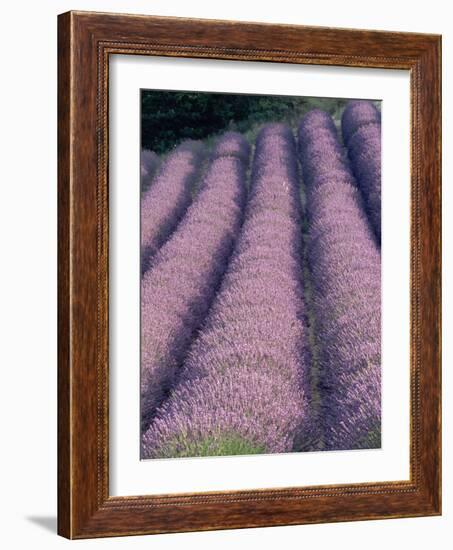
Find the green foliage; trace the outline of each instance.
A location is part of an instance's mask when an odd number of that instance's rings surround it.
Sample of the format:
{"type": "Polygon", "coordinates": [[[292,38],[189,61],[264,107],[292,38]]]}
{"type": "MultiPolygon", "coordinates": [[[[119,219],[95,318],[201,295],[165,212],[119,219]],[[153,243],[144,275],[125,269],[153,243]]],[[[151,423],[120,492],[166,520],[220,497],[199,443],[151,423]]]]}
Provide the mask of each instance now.
{"type": "Polygon", "coordinates": [[[160,154],[165,152],[184,139],[203,139],[227,127],[230,122],[236,120],[242,120],[249,113],[249,105],[248,96],[242,95],[219,94],[188,92],[144,91],[142,95],[142,146],[160,154]]]}
{"type": "Polygon", "coordinates": [[[152,150],[159,154],[165,153],[185,139],[206,140],[226,130],[235,130],[244,134],[248,139],[253,140],[262,124],[270,122],[284,122],[294,127],[306,112],[314,108],[320,108],[332,115],[338,126],[347,99],[259,95],[143,90],[141,95],[142,123],[141,133],[142,147],[152,150]]]}
{"type": "Polygon", "coordinates": [[[220,434],[216,437],[212,436],[199,441],[186,441],[182,442],[179,440],[168,442],[166,446],[160,451],[160,457],[164,458],[214,456],[228,456],[241,455],[262,454],[267,451],[263,446],[252,442],[236,434],[220,434]]]}

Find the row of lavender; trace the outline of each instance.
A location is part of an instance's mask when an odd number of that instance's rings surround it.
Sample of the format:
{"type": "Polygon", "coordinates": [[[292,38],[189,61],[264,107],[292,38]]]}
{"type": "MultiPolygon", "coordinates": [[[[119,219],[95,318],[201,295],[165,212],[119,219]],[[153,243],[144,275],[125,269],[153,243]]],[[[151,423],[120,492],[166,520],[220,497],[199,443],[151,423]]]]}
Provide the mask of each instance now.
{"type": "MultiPolygon", "coordinates": [[[[162,402],[170,388],[174,387],[178,368],[195,331],[205,316],[227,264],[234,240],[240,227],[245,196],[245,171],[249,153],[249,145],[239,134],[226,134],[213,155],[196,198],[187,209],[186,214],[169,239],[151,259],[151,266],[144,274],[141,288],[142,328],[141,349],[141,388],[142,430],[147,427],[158,405],[162,402]],[[242,155],[222,154],[222,143],[228,152],[239,151],[242,155]]],[[[187,184],[188,176],[186,171],[185,176],[177,179],[178,184],[183,180],[187,184]]],[[[164,172],[157,176],[161,178],[168,174],[164,172]]]]}
{"type": "MultiPolygon", "coordinates": [[[[164,246],[151,259],[151,268],[143,275],[142,290],[142,457],[218,455],[379,446],[380,422],[379,314],[380,308],[379,253],[362,210],[361,199],[330,117],[315,110],[304,118],[299,129],[299,153],[307,192],[308,240],[308,259],[314,286],[313,306],[319,372],[317,378],[321,400],[321,414],[319,420],[311,403],[311,362],[308,354],[303,295],[301,213],[295,144],[291,131],[280,124],[264,127],[257,140],[244,224],[240,230],[245,189],[245,169],[249,157],[248,145],[236,134],[227,134],[214,148],[201,190],[178,226],[174,215],[176,230],[164,246]],[[236,238],[233,257],[227,261],[236,238]]],[[[178,179],[186,189],[191,176],[178,179]]],[[[343,128],[350,116],[345,113],[343,128]]],[[[192,165],[191,174],[200,168],[192,165]]]]}
{"type": "Polygon", "coordinates": [[[344,142],[347,147],[349,156],[354,174],[359,184],[364,200],[367,213],[376,236],[379,245],[381,241],[381,114],[371,101],[350,101],[343,114],[342,121],[342,133],[344,142]]]}
{"type": "Polygon", "coordinates": [[[357,186],[336,135],[336,130],[331,118],[323,112],[315,110],[306,115],[299,128],[300,155],[307,195],[307,214],[309,221],[307,252],[313,287],[313,307],[316,319],[315,325],[322,412],[320,416],[325,449],[349,449],[380,446],[380,331],[380,253],[362,206],[362,196],[357,186]]]}
{"type": "Polygon", "coordinates": [[[301,268],[301,216],[295,145],[290,129],[278,125],[266,127],[258,136],[251,178],[251,189],[244,224],[219,292],[198,337],[193,343],[181,373],[180,384],[158,412],[151,426],[143,437],[143,456],[150,457],[220,455],[232,453],[289,452],[297,445],[311,442],[309,404],[310,386],[304,347],[305,337],[301,268]]]}
{"type": "Polygon", "coordinates": [[[156,156],[153,152],[147,151],[142,154],[141,169],[142,187],[145,191],[141,201],[141,268],[143,273],[148,269],[151,259],[172,233],[189,206],[192,197],[191,190],[198,176],[205,153],[204,146],[200,142],[186,141],[170,154],[159,169],[151,186],[148,182],[157,168],[156,156]]]}

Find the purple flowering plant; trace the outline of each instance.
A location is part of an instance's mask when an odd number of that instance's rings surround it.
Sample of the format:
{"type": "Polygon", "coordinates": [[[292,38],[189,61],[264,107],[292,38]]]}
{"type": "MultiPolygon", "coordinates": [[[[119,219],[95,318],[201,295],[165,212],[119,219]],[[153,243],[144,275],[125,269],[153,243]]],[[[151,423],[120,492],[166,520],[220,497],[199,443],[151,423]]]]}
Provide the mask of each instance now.
{"type": "Polygon", "coordinates": [[[381,446],[381,290],[380,229],[381,210],[380,161],[380,112],[371,101],[353,100],[345,106],[340,120],[317,108],[311,108],[300,120],[295,136],[287,123],[268,123],[245,135],[229,130],[218,136],[212,145],[188,140],[173,149],[163,160],[149,150],[141,153],[142,198],[141,358],[141,458],[160,458],[237,455],[377,448],[381,446]]]}
{"type": "MultiPolygon", "coordinates": [[[[156,254],[149,269],[143,276],[141,288],[142,327],[141,378],[141,418],[143,430],[149,424],[152,414],[174,384],[177,370],[195,330],[200,324],[209,307],[227,263],[232,247],[240,226],[245,197],[245,177],[246,161],[234,156],[225,155],[212,158],[202,181],[200,190],[184,217],[168,240],[156,254]]],[[[229,140],[241,144],[244,138],[237,134],[229,136],[229,140]]]]}
{"type": "Polygon", "coordinates": [[[257,139],[252,170],[251,188],[243,225],[226,272],[208,315],[190,349],[180,374],[178,384],[157,412],[153,421],[143,437],[143,457],[191,456],[231,454],[286,452],[311,446],[312,440],[309,404],[310,389],[304,320],[304,308],[301,277],[301,218],[296,151],[293,135],[287,127],[275,124],[264,127],[257,139]]]}
{"type": "Polygon", "coordinates": [[[319,377],[322,413],[320,417],[323,427],[323,445],[326,450],[380,447],[381,395],[381,359],[380,254],[363,208],[362,198],[328,115],[321,111],[312,111],[305,116],[299,127],[299,147],[304,180],[307,192],[307,214],[309,221],[307,253],[313,286],[313,303],[316,321],[316,339],[319,358],[319,377]],[[318,155],[322,150],[322,160],[320,165],[318,155]]]}

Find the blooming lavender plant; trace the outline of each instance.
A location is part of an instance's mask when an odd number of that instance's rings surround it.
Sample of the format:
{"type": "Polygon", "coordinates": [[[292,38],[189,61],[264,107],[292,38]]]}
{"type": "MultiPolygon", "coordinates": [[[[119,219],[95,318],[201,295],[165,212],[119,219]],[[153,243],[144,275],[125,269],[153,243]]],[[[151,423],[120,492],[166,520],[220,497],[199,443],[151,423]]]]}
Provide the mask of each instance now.
{"type": "Polygon", "coordinates": [[[141,202],[141,268],[142,274],[148,269],[151,258],[167,239],[185,212],[192,199],[192,188],[198,176],[205,150],[200,142],[186,141],[179,146],[165,159],[150,186],[143,196],[141,202]]]}
{"type": "Polygon", "coordinates": [[[350,140],[355,133],[361,128],[368,125],[381,124],[381,116],[380,112],[371,101],[365,100],[353,100],[349,101],[343,113],[341,122],[343,139],[345,144],[348,145],[350,140]]]}
{"type": "Polygon", "coordinates": [[[300,156],[307,193],[307,211],[309,222],[307,252],[313,287],[313,305],[316,321],[316,341],[319,360],[319,374],[324,444],[326,450],[380,447],[381,399],[381,384],[380,347],[381,343],[380,254],[361,204],[361,197],[327,113],[316,110],[306,114],[299,127],[300,156]]]}
{"type": "Polygon", "coordinates": [[[289,129],[281,124],[265,126],[257,137],[250,195],[242,230],[221,286],[198,337],[193,343],[181,372],[179,384],[160,408],[142,440],[142,453],[144,458],[286,452],[311,448],[313,442],[309,407],[310,389],[308,372],[301,269],[301,215],[294,139],[289,129]]]}
{"type": "MultiPolygon", "coordinates": [[[[141,415],[143,430],[147,427],[157,406],[161,403],[169,389],[174,385],[178,369],[192,338],[194,332],[202,322],[223,274],[235,239],[240,227],[245,199],[245,178],[246,162],[235,156],[221,156],[212,159],[204,178],[200,191],[175,231],[155,256],[151,267],[142,278],[142,299],[141,415]]],[[[239,134],[229,135],[229,140],[236,143],[244,139],[239,134]]]]}
{"type": "Polygon", "coordinates": [[[230,156],[237,157],[244,162],[247,163],[250,155],[250,145],[241,135],[235,132],[225,132],[217,141],[214,146],[211,154],[213,158],[224,156],[230,156]]]}
{"type": "Polygon", "coordinates": [[[380,113],[371,101],[350,101],[342,114],[342,130],[345,143],[347,143],[349,156],[351,160],[352,168],[364,198],[367,212],[379,244],[381,239],[381,120],[380,113]]]}
{"type": "Polygon", "coordinates": [[[146,191],[149,187],[151,183],[152,178],[156,171],[159,165],[159,157],[155,152],[145,149],[141,151],[140,159],[141,189],[142,192],[146,191]]]}

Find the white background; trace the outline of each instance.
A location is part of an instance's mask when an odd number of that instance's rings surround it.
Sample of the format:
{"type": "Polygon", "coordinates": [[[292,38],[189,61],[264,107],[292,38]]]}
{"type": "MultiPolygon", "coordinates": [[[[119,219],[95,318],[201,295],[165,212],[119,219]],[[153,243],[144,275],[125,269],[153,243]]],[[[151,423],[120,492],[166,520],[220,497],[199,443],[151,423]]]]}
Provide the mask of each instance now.
{"type": "Polygon", "coordinates": [[[373,3],[338,1],[297,2],[286,0],[271,3],[230,0],[222,3],[203,0],[109,1],[44,1],[38,2],[9,2],[2,6],[2,84],[0,90],[1,173],[0,224],[2,263],[0,293],[1,323],[1,364],[3,379],[0,386],[1,450],[0,489],[1,544],[10,549],[27,547],[52,549],[70,545],[86,548],[98,547],[171,549],[181,547],[195,549],[300,546],[317,548],[380,549],[409,546],[413,549],[450,548],[446,535],[452,530],[453,514],[452,441],[453,379],[449,366],[453,360],[451,341],[447,336],[453,328],[451,291],[453,248],[451,237],[453,220],[451,181],[453,164],[445,153],[452,150],[453,26],[448,2],[430,1],[397,2],[388,0],[373,3]],[[55,536],[56,494],[56,64],[56,14],[69,9],[80,9],[259,21],[443,33],[444,96],[444,238],[444,515],[440,517],[173,535],[75,542],[69,542],[55,536]]]}
{"type": "Polygon", "coordinates": [[[410,326],[409,322],[410,134],[410,84],[408,71],[338,67],[332,68],[288,64],[240,62],[221,60],[199,60],[121,55],[112,57],[110,71],[110,186],[109,190],[111,233],[109,241],[110,255],[110,495],[127,495],[246,489],[409,479],[409,393],[410,326]],[[334,92],[338,97],[380,98],[383,102],[382,131],[382,314],[382,448],[374,450],[284,454],[138,461],[139,417],[140,292],[139,167],[140,133],[139,88],[190,89],[212,91],[321,96],[334,92]]]}

